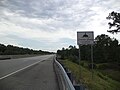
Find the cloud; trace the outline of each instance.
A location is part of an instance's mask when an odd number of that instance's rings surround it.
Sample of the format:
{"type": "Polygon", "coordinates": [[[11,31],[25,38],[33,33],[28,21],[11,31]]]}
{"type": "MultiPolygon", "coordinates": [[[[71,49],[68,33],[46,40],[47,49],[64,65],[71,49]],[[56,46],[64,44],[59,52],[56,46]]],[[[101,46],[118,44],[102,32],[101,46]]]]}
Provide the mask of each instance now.
{"type": "MultiPolygon", "coordinates": [[[[79,31],[94,31],[96,36],[103,33],[108,34],[106,31],[107,31],[108,27],[106,17],[111,11],[115,11],[120,12],[120,9],[119,0],[91,0],[1,0],[0,3],[0,37],[5,39],[0,39],[1,44],[2,43],[8,44],[12,44],[39,49],[39,43],[40,45],[40,49],[56,51],[59,48],[66,47],[69,45],[76,45],[76,32],[79,31]]],[[[120,38],[117,34],[115,37],[120,38]]]]}

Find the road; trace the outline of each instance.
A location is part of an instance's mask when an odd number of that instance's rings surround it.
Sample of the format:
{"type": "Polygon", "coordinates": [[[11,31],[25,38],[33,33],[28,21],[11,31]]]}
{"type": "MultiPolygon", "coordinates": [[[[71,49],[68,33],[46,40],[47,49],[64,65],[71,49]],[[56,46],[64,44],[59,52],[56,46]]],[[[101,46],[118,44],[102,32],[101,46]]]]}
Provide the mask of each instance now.
{"type": "Polygon", "coordinates": [[[32,57],[26,58],[16,59],[6,60],[0,61],[0,90],[59,90],[58,87],[57,80],[54,72],[53,65],[53,55],[45,55],[43,56],[32,57]]]}

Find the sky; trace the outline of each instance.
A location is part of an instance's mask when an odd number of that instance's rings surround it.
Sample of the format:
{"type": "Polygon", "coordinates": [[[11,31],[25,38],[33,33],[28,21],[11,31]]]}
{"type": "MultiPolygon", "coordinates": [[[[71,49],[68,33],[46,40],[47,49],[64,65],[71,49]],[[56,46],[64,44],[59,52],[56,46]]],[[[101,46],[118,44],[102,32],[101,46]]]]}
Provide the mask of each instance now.
{"type": "Polygon", "coordinates": [[[94,31],[94,36],[96,37],[97,35],[106,34],[110,36],[111,38],[115,37],[116,39],[120,41],[120,33],[114,35],[107,32],[109,28],[108,23],[110,21],[106,20],[106,18],[109,14],[111,11],[120,12],[120,0],[0,0],[0,43],[7,45],[10,44],[17,46],[30,48],[32,49],[39,50],[52,51],[54,52],[63,47],[68,47],[69,45],[73,45],[77,46],[77,31],[94,31]]]}

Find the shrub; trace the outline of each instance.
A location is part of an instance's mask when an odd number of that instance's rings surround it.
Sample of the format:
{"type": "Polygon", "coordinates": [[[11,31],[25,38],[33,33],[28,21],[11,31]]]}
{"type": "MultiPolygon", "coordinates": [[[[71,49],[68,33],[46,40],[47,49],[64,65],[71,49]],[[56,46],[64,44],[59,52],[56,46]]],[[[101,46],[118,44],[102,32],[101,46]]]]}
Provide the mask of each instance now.
{"type": "MultiPolygon", "coordinates": [[[[89,65],[88,63],[88,68],[91,69],[92,69],[92,63],[90,63],[89,65]]],[[[97,68],[96,64],[93,63],[93,69],[96,69],[97,68]]]]}
{"type": "Polygon", "coordinates": [[[81,62],[80,65],[83,66],[84,66],[84,62],[81,62]]]}
{"type": "Polygon", "coordinates": [[[107,80],[107,77],[100,73],[97,73],[97,75],[101,78],[105,80],[107,80]]]}

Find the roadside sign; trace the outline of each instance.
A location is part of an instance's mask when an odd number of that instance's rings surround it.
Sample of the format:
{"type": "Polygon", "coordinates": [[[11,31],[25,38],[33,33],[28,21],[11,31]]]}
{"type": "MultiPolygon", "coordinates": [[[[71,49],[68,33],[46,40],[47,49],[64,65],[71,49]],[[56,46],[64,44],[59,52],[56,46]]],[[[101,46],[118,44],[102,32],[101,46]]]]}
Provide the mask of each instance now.
{"type": "Polygon", "coordinates": [[[77,44],[79,45],[83,45],[94,44],[94,32],[92,31],[88,31],[84,32],[86,31],[80,31],[82,32],[77,32],[77,44]]]}
{"type": "MultiPolygon", "coordinates": [[[[80,31],[82,32],[77,32],[77,43],[79,47],[79,65],[80,67],[81,55],[80,49],[81,45],[91,45],[91,56],[92,70],[92,80],[93,78],[93,51],[94,37],[94,32],[92,31],[88,31],[84,32],[86,31],[80,31]]],[[[80,68],[80,78],[81,76],[81,66],[80,68]]]]}

